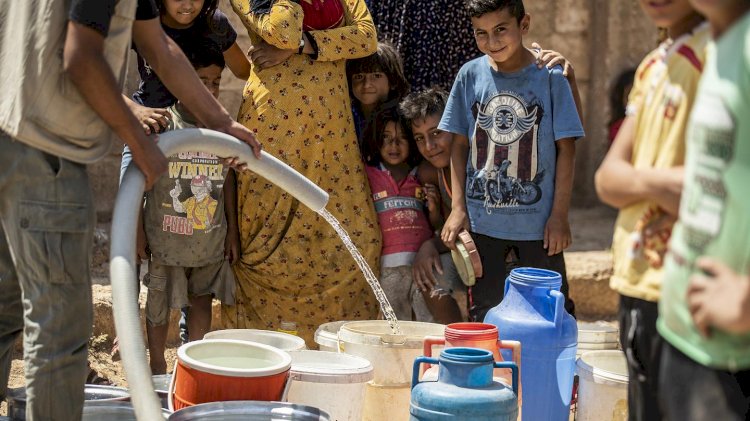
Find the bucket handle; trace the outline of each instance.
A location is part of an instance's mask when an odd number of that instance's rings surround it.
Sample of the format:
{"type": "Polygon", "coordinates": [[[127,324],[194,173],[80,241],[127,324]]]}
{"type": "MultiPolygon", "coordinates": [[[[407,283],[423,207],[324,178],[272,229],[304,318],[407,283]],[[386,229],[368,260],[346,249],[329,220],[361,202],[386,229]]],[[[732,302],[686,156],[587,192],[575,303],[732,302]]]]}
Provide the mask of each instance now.
{"type": "Polygon", "coordinates": [[[174,390],[176,386],[177,364],[177,359],[175,361],[172,372],[172,376],[170,377],[170,381],[168,389],[167,403],[169,411],[175,412],[174,411],[173,398],[174,390]]]}
{"type": "Polygon", "coordinates": [[[521,364],[521,344],[519,341],[511,340],[498,340],[498,349],[507,349],[511,350],[512,361],[516,366],[520,376],[521,364]]]}
{"type": "MultiPolygon", "coordinates": [[[[512,384],[511,386],[514,393],[518,397],[519,375],[519,366],[514,362],[510,362],[505,361],[501,362],[493,362],[493,368],[511,369],[512,375],[512,384]]],[[[413,367],[413,371],[411,388],[413,389],[419,382],[419,376],[420,368],[421,364],[426,363],[439,365],[439,359],[423,356],[419,356],[414,360],[413,367]]]]}
{"type": "Polygon", "coordinates": [[[504,368],[511,369],[512,373],[512,389],[514,393],[518,396],[519,377],[519,366],[514,362],[502,361],[504,362],[494,362],[494,368],[504,368]]]}
{"type": "MultiPolygon", "coordinates": [[[[423,347],[423,355],[427,357],[432,358],[433,350],[433,346],[438,345],[445,345],[445,338],[436,336],[428,336],[424,338],[423,347]]],[[[421,374],[424,375],[425,371],[431,367],[431,364],[425,363],[425,367],[422,367],[421,374]]]]}
{"type": "Polygon", "coordinates": [[[412,390],[419,382],[419,377],[420,367],[422,363],[435,364],[435,365],[439,364],[438,359],[424,356],[419,356],[414,360],[413,367],[412,385],[411,386],[412,390]]]}
{"type": "Polygon", "coordinates": [[[554,322],[555,326],[560,326],[562,323],[563,316],[565,312],[564,303],[565,305],[565,298],[563,294],[559,291],[553,289],[549,291],[549,295],[554,301],[555,312],[554,313],[554,322]]]}

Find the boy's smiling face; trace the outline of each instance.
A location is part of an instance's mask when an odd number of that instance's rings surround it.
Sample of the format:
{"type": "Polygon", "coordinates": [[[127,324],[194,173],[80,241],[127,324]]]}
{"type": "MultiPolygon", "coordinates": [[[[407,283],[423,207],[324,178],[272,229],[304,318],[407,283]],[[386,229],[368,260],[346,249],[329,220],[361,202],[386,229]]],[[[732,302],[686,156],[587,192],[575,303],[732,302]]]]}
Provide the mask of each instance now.
{"type": "Polygon", "coordinates": [[[519,22],[506,7],[480,16],[471,18],[475,40],[480,51],[488,56],[496,63],[503,63],[514,57],[523,47],[522,42],[523,36],[528,33],[530,17],[527,13],[519,22]]]}
{"type": "Polygon", "coordinates": [[[446,168],[450,165],[450,161],[452,140],[452,134],[438,129],[441,117],[439,114],[433,114],[422,118],[413,120],[411,124],[413,136],[420,154],[436,168],[446,168]]]}

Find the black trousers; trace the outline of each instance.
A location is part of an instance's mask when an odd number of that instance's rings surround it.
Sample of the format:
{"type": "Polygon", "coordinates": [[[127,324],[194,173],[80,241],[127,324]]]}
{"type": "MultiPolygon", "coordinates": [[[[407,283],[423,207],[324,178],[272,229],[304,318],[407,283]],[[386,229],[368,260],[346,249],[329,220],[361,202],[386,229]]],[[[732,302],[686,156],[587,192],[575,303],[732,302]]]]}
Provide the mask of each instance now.
{"type": "Polygon", "coordinates": [[[659,386],[660,398],[666,421],[735,421],[750,420],[750,369],[734,372],[713,369],[699,364],[675,348],[665,341],[661,354],[661,366],[659,386]]]}
{"type": "Polygon", "coordinates": [[[561,291],[566,298],[565,308],[570,314],[575,316],[574,303],[569,298],[564,256],[562,252],[549,257],[543,246],[543,241],[523,241],[503,240],[475,233],[471,233],[480,255],[483,267],[483,278],[478,278],[470,293],[469,313],[471,320],[481,322],[489,310],[499,304],[503,300],[505,281],[511,270],[516,267],[532,267],[551,270],[559,273],[562,278],[561,291]],[[506,257],[513,251],[517,259],[511,262],[506,263],[506,257]]]}
{"type": "Polygon", "coordinates": [[[628,369],[628,408],[630,421],[662,421],[662,416],[658,399],[659,363],[663,340],[656,330],[656,322],[658,315],[658,303],[625,296],[621,295],[619,313],[620,341],[626,356],[628,369]]]}

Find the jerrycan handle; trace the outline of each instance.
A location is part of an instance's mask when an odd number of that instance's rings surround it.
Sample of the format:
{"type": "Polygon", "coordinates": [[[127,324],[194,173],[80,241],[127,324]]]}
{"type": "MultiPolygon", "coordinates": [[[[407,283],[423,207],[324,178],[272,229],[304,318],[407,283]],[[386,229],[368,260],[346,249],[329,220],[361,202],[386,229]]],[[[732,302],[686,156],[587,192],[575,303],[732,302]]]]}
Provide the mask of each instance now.
{"type": "MultiPolygon", "coordinates": [[[[433,346],[438,345],[445,345],[445,338],[436,336],[428,336],[424,338],[423,347],[423,355],[427,357],[432,357],[433,346]]],[[[431,366],[430,364],[426,364],[422,369],[421,374],[423,375],[425,371],[429,369],[431,366]]]]}
{"type": "Polygon", "coordinates": [[[411,386],[412,390],[419,382],[419,378],[420,366],[423,363],[427,363],[436,365],[440,364],[437,358],[431,358],[423,356],[419,356],[414,360],[413,367],[412,385],[411,386]]]}
{"type": "Polygon", "coordinates": [[[498,349],[511,349],[512,360],[517,366],[520,372],[521,362],[521,344],[519,341],[511,340],[498,340],[498,349]]]}
{"type": "Polygon", "coordinates": [[[549,296],[554,299],[554,322],[555,326],[559,327],[562,323],[563,315],[565,312],[565,308],[564,306],[565,302],[565,298],[563,294],[559,291],[555,290],[549,290],[549,296]]]}
{"type": "Polygon", "coordinates": [[[512,373],[512,389],[516,396],[518,395],[519,373],[519,368],[517,364],[513,362],[504,361],[504,362],[494,362],[494,368],[506,368],[511,369],[512,373]]]}

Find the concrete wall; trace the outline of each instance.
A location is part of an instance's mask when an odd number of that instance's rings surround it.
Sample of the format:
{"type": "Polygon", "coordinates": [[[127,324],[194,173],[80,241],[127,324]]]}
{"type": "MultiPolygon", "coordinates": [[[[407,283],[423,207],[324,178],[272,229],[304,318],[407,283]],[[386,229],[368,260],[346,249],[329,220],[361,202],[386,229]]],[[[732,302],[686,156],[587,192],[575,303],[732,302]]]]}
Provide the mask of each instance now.
{"type": "MultiPolygon", "coordinates": [[[[588,137],[578,144],[576,175],[573,206],[588,206],[597,202],[593,186],[593,174],[607,150],[607,133],[606,124],[609,119],[609,91],[612,80],[625,68],[636,66],[642,57],[656,45],[656,32],[651,24],[643,15],[636,0],[527,0],[526,7],[532,17],[530,34],[525,40],[528,46],[535,41],[547,48],[558,50],[573,62],[584,106],[584,124],[588,137]]],[[[120,148],[116,148],[111,156],[90,168],[98,213],[100,220],[109,220],[117,186],[120,148]]],[[[223,76],[220,100],[234,117],[240,104],[244,82],[236,79],[227,69],[223,76]]],[[[229,16],[239,33],[238,42],[244,51],[250,46],[246,31],[234,14],[227,0],[220,0],[220,8],[229,16]]],[[[132,92],[136,87],[137,73],[132,65],[126,92],[132,92]]]]}

